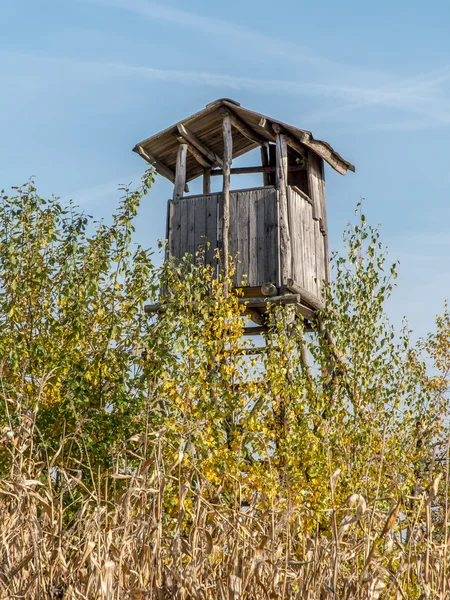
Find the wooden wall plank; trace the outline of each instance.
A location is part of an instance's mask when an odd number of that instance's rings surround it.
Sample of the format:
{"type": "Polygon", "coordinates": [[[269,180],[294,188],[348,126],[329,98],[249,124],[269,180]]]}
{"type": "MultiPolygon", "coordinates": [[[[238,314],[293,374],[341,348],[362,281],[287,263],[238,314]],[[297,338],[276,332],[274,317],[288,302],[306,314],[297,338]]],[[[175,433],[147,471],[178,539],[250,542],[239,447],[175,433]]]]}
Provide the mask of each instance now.
{"type": "Polygon", "coordinates": [[[322,293],[323,281],[325,277],[325,268],[324,253],[323,236],[322,232],[320,228],[320,221],[314,220],[313,224],[314,230],[315,252],[315,260],[316,282],[318,298],[321,299],[322,297],[322,293]]]}
{"type": "Polygon", "coordinates": [[[257,245],[258,207],[264,200],[265,192],[258,191],[249,197],[248,229],[248,282],[259,282],[258,269],[258,257],[257,253],[258,249],[257,245]]]}
{"type": "Polygon", "coordinates": [[[262,279],[264,279],[263,283],[269,282],[274,283],[278,288],[281,284],[280,265],[279,227],[278,198],[278,194],[277,190],[273,189],[264,196],[264,218],[265,240],[265,251],[264,270],[262,279]]]}
{"type": "MultiPolygon", "coordinates": [[[[256,261],[256,271],[255,280],[259,282],[266,275],[266,262],[265,258],[266,254],[266,246],[270,244],[267,224],[265,218],[265,206],[269,195],[265,193],[255,205],[256,229],[255,235],[256,237],[255,243],[256,261]]],[[[267,271],[267,275],[269,278],[269,274],[267,271]]]]}
{"type": "MultiPolygon", "coordinates": [[[[191,207],[193,215],[194,227],[194,243],[193,254],[194,258],[199,251],[205,252],[206,238],[206,230],[207,196],[202,196],[197,198],[195,202],[191,207]]],[[[205,257],[204,254],[201,263],[205,265],[205,257]]]]}
{"type": "MultiPolygon", "coordinates": [[[[229,253],[229,240],[230,218],[229,210],[230,198],[230,171],[232,162],[233,150],[233,143],[231,127],[231,117],[228,113],[223,116],[223,141],[224,145],[223,162],[223,224],[223,267],[225,281],[228,277],[229,273],[228,257],[229,253]]],[[[227,295],[227,283],[225,289],[225,295],[227,295]]]]}
{"type": "Polygon", "coordinates": [[[174,200],[183,196],[184,190],[186,183],[186,174],[187,156],[187,152],[188,146],[184,143],[180,143],[179,145],[176,164],[175,181],[173,195],[174,200]]]}
{"type": "Polygon", "coordinates": [[[209,246],[206,250],[205,255],[205,263],[211,265],[215,268],[217,265],[216,250],[218,246],[218,206],[219,196],[221,199],[221,194],[214,194],[207,196],[206,207],[206,236],[209,246]]]}
{"type": "Polygon", "coordinates": [[[278,194],[279,218],[280,258],[281,278],[282,283],[286,284],[290,274],[291,262],[291,247],[289,234],[287,188],[288,174],[287,142],[285,137],[282,133],[277,133],[276,141],[277,155],[277,171],[276,169],[278,194]]]}

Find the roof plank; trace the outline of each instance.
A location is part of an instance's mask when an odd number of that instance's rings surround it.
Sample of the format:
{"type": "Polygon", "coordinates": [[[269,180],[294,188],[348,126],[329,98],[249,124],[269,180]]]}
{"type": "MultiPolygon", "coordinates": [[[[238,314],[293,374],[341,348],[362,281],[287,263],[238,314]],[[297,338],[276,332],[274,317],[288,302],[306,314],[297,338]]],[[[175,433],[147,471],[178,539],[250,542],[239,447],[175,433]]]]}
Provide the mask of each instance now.
{"type": "MultiPolygon", "coordinates": [[[[137,150],[141,157],[154,167],[156,171],[168,179],[175,184],[175,173],[168,167],[158,159],[150,153],[142,148],[142,146],[138,145],[137,150]]],[[[188,193],[189,189],[187,183],[184,188],[185,192],[188,193]]]]}
{"type": "Polygon", "coordinates": [[[180,135],[193,146],[208,159],[213,165],[218,164],[219,166],[223,166],[223,160],[212,150],[183,125],[183,123],[179,123],[177,126],[180,135]]]}
{"type": "Polygon", "coordinates": [[[229,99],[224,98],[208,104],[206,108],[139,143],[133,150],[155,167],[158,172],[173,181],[180,136],[188,144],[189,150],[187,165],[186,182],[203,175],[205,168],[224,166],[222,159],[224,148],[222,125],[223,119],[222,110],[228,110],[233,119],[233,160],[259,146],[275,140],[275,133],[271,126],[278,125],[284,129],[290,147],[301,153],[302,146],[306,147],[324,160],[340,173],[345,174],[347,170],[354,171],[354,166],[339,155],[328,143],[315,139],[310,132],[290,125],[245,108],[229,99]]]}

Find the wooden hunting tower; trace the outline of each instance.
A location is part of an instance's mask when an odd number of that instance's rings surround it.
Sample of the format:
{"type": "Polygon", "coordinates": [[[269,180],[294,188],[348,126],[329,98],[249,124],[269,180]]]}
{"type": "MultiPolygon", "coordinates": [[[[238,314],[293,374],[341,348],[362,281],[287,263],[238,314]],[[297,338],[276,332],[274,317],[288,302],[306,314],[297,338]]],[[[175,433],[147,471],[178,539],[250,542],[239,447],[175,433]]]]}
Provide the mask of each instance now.
{"type": "Polygon", "coordinates": [[[237,260],[233,282],[234,288],[242,288],[244,300],[253,313],[263,315],[266,301],[277,301],[295,304],[300,315],[310,319],[320,304],[322,282],[330,280],[324,172],[324,160],[342,175],[355,167],[345,160],[326,143],[313,138],[311,133],[243,108],[236,101],[221,99],[207,105],[205,109],[136,145],[134,150],[162,175],[174,183],[173,198],[168,201],[167,228],[168,256],[179,258],[189,253],[195,256],[199,248],[210,242],[204,254],[205,263],[212,265],[217,273],[220,267],[216,257],[217,247],[223,256],[230,255],[237,260]],[[230,190],[230,175],[262,173],[262,186],[248,189],[230,190]],[[260,146],[261,150],[261,166],[231,168],[232,160],[260,146]],[[199,195],[183,195],[189,191],[187,183],[199,176],[203,176],[203,193],[199,195]],[[211,194],[211,176],[222,176],[222,191],[211,194]]]}

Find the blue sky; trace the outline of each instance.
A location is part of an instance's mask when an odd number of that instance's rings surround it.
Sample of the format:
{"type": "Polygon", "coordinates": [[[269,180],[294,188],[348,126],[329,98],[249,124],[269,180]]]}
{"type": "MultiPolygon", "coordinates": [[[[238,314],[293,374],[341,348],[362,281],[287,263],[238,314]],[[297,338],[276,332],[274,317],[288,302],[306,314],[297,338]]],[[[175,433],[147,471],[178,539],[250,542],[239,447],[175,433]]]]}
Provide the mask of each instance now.
{"type": "MultiPolygon", "coordinates": [[[[340,249],[343,230],[361,196],[366,198],[365,213],[372,224],[382,223],[382,239],[389,248],[391,258],[401,260],[398,285],[388,309],[397,324],[405,314],[417,335],[425,335],[450,292],[450,202],[449,138],[450,130],[450,3],[382,0],[372,3],[353,0],[308,2],[301,0],[230,0],[226,3],[197,0],[39,0],[2,0],[0,7],[1,38],[0,45],[0,187],[16,185],[35,175],[41,195],[54,193],[67,199],[72,198],[96,217],[109,216],[118,202],[117,184],[137,181],[146,164],[130,151],[135,143],[204,107],[208,102],[221,97],[233,97],[242,105],[312,131],[315,137],[330,142],[339,153],[356,165],[356,173],[343,177],[327,169],[327,189],[331,249],[340,249]]],[[[136,240],[153,247],[164,234],[166,202],[172,186],[159,177],[138,216],[136,240]]]]}

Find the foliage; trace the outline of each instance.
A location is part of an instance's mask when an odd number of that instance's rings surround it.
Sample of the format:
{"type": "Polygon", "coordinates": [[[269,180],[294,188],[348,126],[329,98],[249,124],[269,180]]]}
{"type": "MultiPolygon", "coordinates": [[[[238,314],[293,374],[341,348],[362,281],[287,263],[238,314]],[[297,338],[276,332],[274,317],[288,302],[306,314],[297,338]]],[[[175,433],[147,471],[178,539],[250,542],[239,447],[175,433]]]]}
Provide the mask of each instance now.
{"type": "Polygon", "coordinates": [[[345,232],[348,257],[334,256],[335,275],[316,323],[305,325],[288,308],[270,307],[270,333],[258,355],[242,336],[245,310],[235,294],[227,294],[231,282],[213,277],[201,254],[155,268],[149,251],[132,245],[133,218],[153,179],[149,172],[136,192],[127,190],[111,225],[96,222],[56,199],[41,200],[31,182],[10,197],[4,193],[0,213],[0,346],[2,385],[0,407],[2,433],[0,498],[3,547],[0,551],[0,587],[4,597],[129,598],[277,598],[420,598],[423,593],[445,599],[447,582],[448,497],[447,398],[449,372],[450,318],[447,308],[437,322],[437,331],[414,348],[406,328],[396,334],[385,315],[384,304],[394,285],[396,265],[389,266],[378,232],[368,225],[358,206],[358,223],[345,232]],[[162,294],[160,314],[146,317],[142,306],[162,294]]]}

